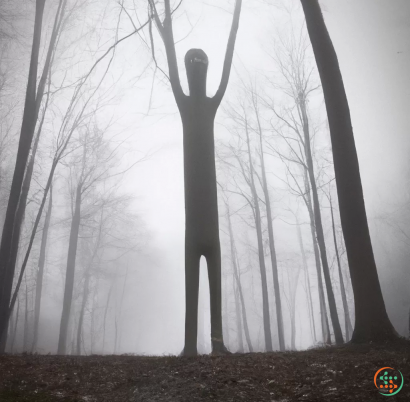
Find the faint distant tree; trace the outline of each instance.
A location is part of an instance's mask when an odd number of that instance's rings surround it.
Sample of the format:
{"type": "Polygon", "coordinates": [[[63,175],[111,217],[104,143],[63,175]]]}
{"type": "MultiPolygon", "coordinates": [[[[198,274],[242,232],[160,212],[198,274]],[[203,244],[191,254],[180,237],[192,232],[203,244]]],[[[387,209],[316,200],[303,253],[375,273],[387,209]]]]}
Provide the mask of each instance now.
{"type": "MultiPolygon", "coordinates": [[[[71,91],[72,95],[62,119],[60,128],[56,134],[56,148],[47,182],[43,194],[43,199],[36,218],[29,244],[12,298],[8,297],[9,301],[5,300],[4,311],[4,317],[1,316],[1,302],[0,305],[0,334],[8,334],[4,330],[7,326],[9,317],[12,311],[30,253],[36,232],[56,168],[67,153],[67,148],[74,133],[93,113],[104,105],[100,97],[93,112],[90,112],[92,101],[98,91],[107,74],[113,59],[116,46],[146,26],[148,21],[129,34],[119,39],[116,34],[114,43],[93,63],[88,71],[71,85],[67,86],[71,91]],[[87,85],[95,75],[97,68],[109,55],[108,62],[96,85],[87,85]]],[[[19,226],[24,216],[25,206],[24,198],[27,194],[29,188],[34,160],[35,150],[37,146],[43,120],[47,107],[47,101],[41,118],[36,139],[30,161],[27,167],[21,194],[19,194],[19,201],[16,214],[13,219],[13,238],[6,241],[10,256],[7,261],[7,286],[0,287],[0,297],[3,288],[7,289],[11,297],[11,292],[14,275],[15,259],[19,236],[19,226]]],[[[63,20],[63,12],[67,0],[60,0],[51,39],[42,76],[38,88],[34,112],[37,120],[40,104],[37,100],[41,100],[45,88],[47,73],[52,63],[54,48],[51,43],[56,43],[59,30],[63,20]]],[[[0,344],[4,349],[5,336],[0,344]]],[[[2,230],[6,231],[6,222],[2,230]]],[[[47,99],[51,92],[47,91],[47,99]]],[[[4,261],[0,260],[0,268],[4,261]]],[[[6,236],[2,236],[2,242],[6,236]]],[[[0,278],[3,271],[0,270],[0,278]]]]}
{"type": "MultiPolygon", "coordinates": [[[[236,305],[237,323],[238,333],[242,331],[242,322],[244,329],[245,337],[249,351],[249,352],[253,353],[253,349],[249,331],[248,321],[246,308],[240,276],[240,269],[239,262],[233,229],[232,226],[231,215],[228,197],[224,197],[228,227],[230,243],[230,248],[231,260],[233,268],[234,280],[236,293],[235,297],[241,302],[236,301],[236,305]]],[[[239,342],[240,348],[239,352],[243,352],[243,345],[241,350],[242,341],[239,342]]]]}
{"type": "Polygon", "coordinates": [[[300,0],[305,14],[307,28],[313,49],[323,89],[329,124],[340,213],[355,302],[355,326],[351,341],[355,343],[359,342],[382,341],[396,338],[397,334],[392,325],[387,314],[382,294],[372,247],[368,225],[361,181],[359,166],[348,103],[337,56],[325,24],[318,0],[300,0]]]}
{"type": "Polygon", "coordinates": [[[0,321],[2,320],[1,312],[6,316],[10,299],[20,237],[21,226],[23,222],[37,148],[45,112],[39,126],[35,143],[32,148],[29,161],[29,152],[35,129],[40,108],[56,47],[57,40],[63,21],[67,0],[60,0],[54,20],[54,24],[41,77],[36,89],[36,77],[30,78],[31,74],[37,74],[38,52],[41,35],[41,23],[44,6],[44,0],[41,6],[40,1],[36,1],[36,19],[39,6],[41,11],[41,17],[39,31],[34,33],[32,56],[30,67],[24,112],[16,163],[3,230],[2,241],[0,247],[0,274],[4,273],[5,281],[3,285],[5,291],[0,291],[0,321]],[[10,202],[17,205],[10,206],[10,202]]]}
{"type": "Polygon", "coordinates": [[[278,123],[284,126],[276,131],[289,149],[290,155],[286,160],[299,164],[303,169],[308,181],[305,186],[309,188],[312,199],[311,206],[313,210],[314,225],[322,264],[322,268],[327,292],[330,315],[337,345],[343,343],[343,339],[331,280],[324,234],[320,204],[312,148],[312,126],[308,114],[308,104],[311,93],[319,87],[312,82],[312,72],[307,63],[307,46],[303,36],[296,38],[294,33],[288,40],[280,37],[280,46],[276,46],[274,59],[284,83],[279,89],[290,98],[293,104],[291,107],[283,107],[283,111],[279,111],[272,101],[267,103],[277,119],[278,123]]]}
{"type": "Polygon", "coordinates": [[[100,181],[105,180],[111,168],[114,160],[115,153],[109,151],[103,138],[104,132],[96,127],[87,127],[81,140],[82,155],[73,156],[72,162],[69,166],[70,170],[70,178],[72,181],[72,218],[70,232],[67,261],[63,307],[61,318],[58,348],[58,354],[66,354],[67,333],[73,294],[75,270],[79,233],[82,215],[82,204],[87,193],[100,181]]]}
{"type": "Polygon", "coordinates": [[[310,318],[310,324],[312,335],[313,341],[315,345],[317,341],[314,315],[314,311],[311,290],[311,286],[305,249],[303,243],[302,235],[300,225],[296,215],[296,223],[298,240],[300,248],[303,266],[305,277],[305,290],[307,298],[308,309],[310,318]]]}
{"type": "MultiPolygon", "coordinates": [[[[286,179],[283,181],[292,195],[302,199],[308,213],[310,226],[310,230],[317,277],[320,315],[321,321],[322,339],[324,343],[331,345],[331,339],[325,299],[325,293],[321,270],[321,262],[316,231],[311,189],[306,167],[304,165],[304,154],[297,151],[304,148],[293,144],[287,143],[290,151],[288,156],[284,151],[280,151],[276,142],[266,142],[273,155],[279,156],[285,167],[286,179]],[[299,168],[294,171],[291,167],[294,163],[299,168]]],[[[287,135],[281,129],[275,128],[274,131],[282,138],[287,138],[287,135]]]]}
{"type": "Polygon", "coordinates": [[[97,265],[99,259],[98,253],[100,250],[102,239],[104,220],[104,205],[102,205],[98,225],[96,229],[97,233],[96,236],[90,236],[91,238],[95,238],[95,243],[90,247],[92,248],[89,252],[90,255],[86,262],[86,265],[84,275],[84,279],[83,292],[80,311],[78,320],[77,329],[77,333],[76,354],[81,356],[81,344],[83,324],[84,320],[85,310],[89,296],[90,290],[90,278],[92,274],[93,265],[97,262],[97,265]]]}
{"type": "Polygon", "coordinates": [[[53,200],[52,199],[52,187],[50,187],[49,201],[44,223],[42,233],[39,258],[36,277],[36,290],[34,312],[34,330],[33,337],[32,352],[36,351],[37,347],[38,337],[39,322],[41,306],[42,291],[43,283],[44,271],[46,259],[46,251],[51,218],[53,200]]]}
{"type": "MultiPolygon", "coordinates": [[[[298,154],[292,149],[293,156],[303,167],[309,180],[317,239],[328,298],[330,315],[333,326],[336,344],[344,343],[341,329],[331,280],[326,248],[319,198],[318,188],[315,173],[312,146],[312,126],[308,114],[308,105],[310,94],[319,87],[313,84],[311,77],[312,72],[308,67],[306,59],[307,46],[304,40],[292,37],[288,43],[283,44],[275,58],[280,72],[287,84],[282,90],[293,100],[295,107],[282,114],[277,113],[275,109],[272,109],[279,121],[283,123],[301,145],[303,151],[298,154]]],[[[282,136],[287,144],[293,140],[282,136]]]]}
{"type": "Polygon", "coordinates": [[[255,117],[256,123],[254,130],[258,135],[260,148],[259,151],[260,155],[261,177],[261,184],[263,191],[265,200],[266,212],[266,216],[268,231],[269,245],[271,260],[274,289],[277,324],[280,351],[285,351],[284,327],[282,313],[282,306],[278,273],[278,267],[273,229],[273,221],[272,210],[269,191],[268,181],[266,173],[265,159],[264,138],[260,114],[260,106],[259,97],[254,86],[252,84],[248,90],[251,99],[251,103],[255,117]]]}
{"type": "Polygon", "coordinates": [[[234,122],[236,126],[231,132],[236,140],[236,145],[228,144],[229,153],[224,162],[229,163],[228,159],[234,159],[236,167],[249,190],[249,194],[235,182],[235,188],[229,191],[237,194],[241,196],[249,206],[252,212],[257,241],[258,257],[261,279],[262,299],[263,325],[266,351],[272,351],[272,339],[270,323],[270,312],[266,270],[262,222],[261,215],[261,211],[260,200],[257,188],[257,175],[255,170],[254,153],[251,146],[250,129],[246,107],[242,104],[239,109],[232,106],[226,112],[234,122]]]}
{"type": "Polygon", "coordinates": [[[183,355],[197,355],[197,330],[199,275],[199,262],[202,255],[207,259],[210,290],[211,318],[211,336],[213,353],[226,353],[228,349],[224,347],[222,330],[221,259],[219,232],[216,175],[214,148],[214,119],[227,87],[230,73],[241,8],[242,0],[236,0],[235,10],[224,62],[221,83],[214,97],[210,98],[206,96],[206,80],[208,65],[208,57],[202,49],[191,49],[186,53],[185,60],[190,96],[185,95],[182,90],[179,77],[172,25],[172,16],[170,0],[164,0],[165,19],[162,23],[154,0],[149,0],[150,9],[155,19],[156,25],[164,43],[167,57],[171,87],[181,116],[183,127],[186,228],[185,247],[186,304],[185,343],[183,355]]]}
{"type": "Polygon", "coordinates": [[[12,323],[13,323],[11,330],[10,353],[13,353],[15,341],[17,333],[17,328],[19,316],[20,306],[19,300],[17,300],[17,307],[16,311],[14,315],[14,323],[12,319],[12,323]]]}
{"type": "Polygon", "coordinates": [[[289,295],[287,296],[285,292],[285,299],[287,302],[290,316],[291,330],[291,335],[290,350],[296,350],[296,297],[297,290],[300,273],[301,269],[300,270],[300,265],[296,263],[292,268],[288,267],[286,271],[286,275],[288,284],[288,289],[289,295]]]}

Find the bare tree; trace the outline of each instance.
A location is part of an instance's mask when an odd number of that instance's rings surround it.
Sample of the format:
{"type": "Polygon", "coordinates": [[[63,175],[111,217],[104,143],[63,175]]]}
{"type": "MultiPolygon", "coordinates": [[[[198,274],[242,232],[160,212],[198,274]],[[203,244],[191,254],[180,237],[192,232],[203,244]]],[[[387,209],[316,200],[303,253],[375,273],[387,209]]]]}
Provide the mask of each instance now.
{"type": "MultiPolygon", "coordinates": [[[[234,279],[236,292],[236,298],[240,299],[240,304],[236,299],[236,308],[238,333],[242,331],[242,321],[244,329],[245,336],[249,352],[253,352],[253,349],[251,340],[249,330],[247,315],[242,286],[240,278],[240,270],[237,252],[234,235],[232,227],[230,209],[228,200],[225,196],[226,217],[227,216],[229,234],[230,244],[231,260],[233,268],[234,279]],[[240,316],[242,312],[242,319],[240,322],[240,316]]],[[[240,341],[239,344],[241,346],[243,341],[240,341]]],[[[240,346],[240,350],[242,351],[240,346]]]]}
{"type": "Polygon", "coordinates": [[[308,179],[312,198],[313,215],[315,228],[327,293],[330,313],[334,331],[335,339],[337,344],[343,343],[343,338],[340,326],[334,294],[331,281],[327,256],[317,185],[316,181],[312,147],[312,128],[308,116],[308,110],[307,106],[310,94],[319,87],[313,84],[311,76],[313,69],[309,68],[306,61],[307,46],[304,39],[295,39],[295,34],[287,41],[280,37],[280,46],[277,46],[274,59],[285,84],[279,88],[292,100],[293,105],[278,112],[272,101],[265,102],[273,112],[278,122],[283,128],[273,128],[289,148],[290,156],[284,159],[299,164],[304,169],[308,179]]]}
{"type": "Polygon", "coordinates": [[[52,209],[52,188],[50,185],[50,191],[48,207],[44,223],[41,241],[40,253],[37,272],[36,279],[36,294],[35,298],[34,319],[34,331],[33,338],[32,351],[37,350],[38,334],[41,305],[42,290],[43,284],[44,271],[46,259],[46,250],[50,225],[52,209]]]}
{"type": "Polygon", "coordinates": [[[346,292],[342,273],[342,269],[340,259],[339,250],[337,242],[335,223],[334,216],[332,200],[330,192],[329,191],[328,197],[330,205],[333,238],[334,240],[335,253],[337,262],[339,277],[340,288],[343,306],[344,311],[345,327],[345,336],[346,342],[350,340],[353,330],[351,323],[349,309],[347,301],[346,292]]]}
{"type": "MultiPolygon", "coordinates": [[[[82,213],[82,203],[86,195],[98,182],[107,178],[109,172],[113,165],[115,153],[108,150],[103,140],[104,132],[95,127],[93,131],[87,126],[82,143],[82,155],[74,156],[70,170],[74,177],[74,181],[72,191],[72,219],[71,223],[67,262],[63,308],[61,319],[59,340],[58,347],[58,354],[66,354],[66,348],[68,325],[73,294],[74,280],[78,242],[82,213]]],[[[79,325],[80,330],[81,332],[81,325],[79,325]]]]}
{"type": "Polygon", "coordinates": [[[314,318],[314,311],[311,292],[311,286],[306,255],[304,247],[303,242],[300,226],[300,224],[297,219],[297,225],[296,223],[298,240],[300,248],[303,266],[304,271],[305,275],[305,282],[306,280],[305,288],[307,299],[308,308],[310,319],[310,324],[312,333],[312,337],[315,344],[317,340],[316,335],[315,321],[314,318]]]}
{"type": "Polygon", "coordinates": [[[296,350],[296,342],[295,344],[296,336],[296,296],[299,278],[301,269],[300,270],[300,265],[296,264],[296,267],[286,269],[287,275],[286,273],[288,285],[289,296],[284,295],[287,302],[290,315],[291,329],[291,350],[296,350]]]}
{"type": "Polygon", "coordinates": [[[312,45],[323,89],[329,124],[342,228],[345,242],[355,300],[355,316],[356,322],[351,342],[366,342],[379,340],[394,339],[397,335],[388,317],[381,290],[369,232],[358,161],[348,103],[337,56],[325,24],[318,0],[301,0],[302,7],[306,18],[307,29],[312,45]]]}
{"type": "Polygon", "coordinates": [[[259,108],[259,98],[252,85],[250,92],[251,100],[256,120],[256,128],[255,130],[259,137],[260,147],[260,161],[262,177],[262,187],[265,199],[266,213],[269,241],[269,246],[271,258],[273,280],[274,288],[277,324],[278,335],[279,339],[279,346],[281,351],[285,351],[284,327],[283,323],[281,298],[278,275],[278,269],[273,228],[273,218],[271,208],[271,204],[265,165],[265,160],[264,141],[259,108]]]}
{"type": "Polygon", "coordinates": [[[249,125],[247,112],[245,107],[242,103],[241,109],[236,109],[232,106],[226,111],[229,116],[237,125],[236,129],[238,144],[228,146],[229,154],[223,162],[228,163],[228,157],[233,157],[236,163],[236,167],[249,190],[250,194],[248,194],[235,182],[236,190],[228,190],[239,195],[246,201],[251,210],[256,232],[259,266],[261,278],[262,298],[263,324],[265,343],[265,348],[268,352],[272,350],[272,339],[270,323],[270,312],[265,258],[263,232],[260,205],[261,201],[258,194],[255,178],[256,174],[254,166],[253,153],[251,149],[251,141],[249,133],[250,129],[249,125]],[[244,132],[245,138],[240,137],[244,132]]]}
{"type": "MultiPolygon", "coordinates": [[[[0,248],[0,327],[6,327],[8,322],[7,312],[11,295],[14,272],[14,267],[9,267],[9,260],[11,251],[14,223],[26,166],[34,131],[36,119],[36,90],[37,70],[41,37],[43,13],[44,13],[45,0],[36,0],[36,5],[34,29],[31,58],[22,125],[15,168],[8,203],[0,248]]],[[[7,331],[1,330],[0,335],[0,353],[3,353],[6,345],[7,331]]]]}

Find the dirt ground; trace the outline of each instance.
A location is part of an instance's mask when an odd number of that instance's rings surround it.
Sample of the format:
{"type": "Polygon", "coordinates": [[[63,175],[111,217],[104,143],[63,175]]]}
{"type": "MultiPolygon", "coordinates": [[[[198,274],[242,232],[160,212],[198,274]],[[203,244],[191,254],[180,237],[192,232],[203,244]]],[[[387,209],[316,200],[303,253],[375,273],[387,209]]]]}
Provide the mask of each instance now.
{"type": "Polygon", "coordinates": [[[305,401],[382,401],[386,396],[380,395],[373,382],[374,375],[380,368],[391,367],[401,371],[404,377],[404,386],[398,394],[391,397],[390,401],[410,401],[410,341],[399,344],[333,347],[298,352],[239,354],[224,356],[201,356],[194,358],[169,356],[153,357],[123,355],[119,356],[91,356],[9,355],[0,356],[0,402],[42,402],[67,401],[107,402],[124,401],[128,402],[221,401],[266,401],[270,402],[305,401]]]}

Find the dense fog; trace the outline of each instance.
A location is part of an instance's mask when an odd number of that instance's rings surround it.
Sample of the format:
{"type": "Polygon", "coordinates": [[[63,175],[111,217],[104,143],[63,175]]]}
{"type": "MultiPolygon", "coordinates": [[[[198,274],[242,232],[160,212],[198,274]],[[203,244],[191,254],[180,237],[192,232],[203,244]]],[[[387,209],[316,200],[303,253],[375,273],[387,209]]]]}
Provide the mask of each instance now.
{"type": "MultiPolygon", "coordinates": [[[[13,288],[17,286],[21,267],[26,266],[8,325],[7,352],[58,353],[61,328],[66,327],[65,354],[180,354],[184,344],[185,298],[185,221],[182,123],[169,81],[166,52],[155,22],[148,17],[146,0],[120,1],[65,0],[45,3],[36,85],[42,76],[57,11],[61,18],[29,156],[36,154],[20,236],[13,288]],[[73,275],[72,301],[67,303],[67,266],[71,263],[73,275]],[[75,221],[78,229],[76,253],[69,261],[75,221]],[[45,272],[38,276],[42,258],[45,272]]],[[[215,150],[222,265],[222,311],[224,344],[231,352],[266,351],[266,320],[269,324],[273,350],[280,350],[277,313],[278,295],[274,288],[272,244],[276,262],[286,350],[301,350],[326,343],[328,325],[332,344],[335,340],[326,289],[313,218],[312,177],[317,189],[332,290],[344,339],[349,341],[355,322],[354,298],[341,225],[328,121],[321,83],[299,0],[269,1],[243,1],[229,84],[215,119],[215,150]],[[309,124],[313,177],[309,176],[305,141],[301,133],[305,121],[309,124]],[[268,315],[264,314],[260,263],[265,263],[268,315]],[[320,285],[326,305],[320,304],[320,285]],[[274,238],[269,236],[269,214],[274,238]]],[[[381,287],[389,318],[399,335],[409,337],[410,293],[410,166],[409,162],[410,88],[407,78],[410,67],[410,7],[407,0],[321,1],[322,11],[338,57],[349,104],[372,243],[381,287]]],[[[35,1],[3,1],[0,6],[0,219],[4,226],[22,121],[34,28],[35,1]]],[[[193,0],[172,3],[174,38],[182,90],[189,93],[184,62],[185,53],[192,48],[205,50],[209,60],[207,96],[214,96],[220,83],[235,1],[193,0]]],[[[198,312],[198,353],[211,353],[210,299],[206,260],[201,258],[198,312]]],[[[157,2],[158,12],[163,13],[163,2],[157,2]]]]}

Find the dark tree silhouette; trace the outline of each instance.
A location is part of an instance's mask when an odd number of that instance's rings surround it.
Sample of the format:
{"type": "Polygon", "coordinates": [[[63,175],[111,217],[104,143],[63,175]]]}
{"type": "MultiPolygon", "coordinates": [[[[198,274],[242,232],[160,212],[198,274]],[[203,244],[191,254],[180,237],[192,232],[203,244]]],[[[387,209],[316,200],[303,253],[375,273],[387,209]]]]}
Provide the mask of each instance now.
{"type": "MultiPolygon", "coordinates": [[[[3,233],[0,248],[0,327],[6,327],[8,322],[7,311],[11,295],[14,270],[10,268],[9,262],[12,245],[12,238],[15,218],[20,196],[26,166],[33,136],[36,118],[36,90],[37,72],[41,35],[43,14],[44,10],[45,0],[37,0],[36,5],[34,30],[28,80],[25,101],[22,124],[15,166],[3,229],[3,233]]],[[[0,331],[4,335],[0,341],[0,353],[4,352],[6,341],[6,331],[0,331]]]]}
{"type": "Polygon", "coordinates": [[[242,2],[237,0],[223,68],[221,83],[214,97],[210,98],[206,96],[206,81],[208,65],[208,57],[202,49],[191,49],[186,53],[185,62],[190,96],[184,94],[180,84],[172,26],[170,0],[164,0],[165,10],[165,20],[161,22],[154,1],[149,0],[150,7],[165,46],[169,71],[169,78],[174,96],[179,110],[183,127],[185,201],[186,228],[185,233],[185,267],[186,301],[185,344],[182,355],[197,355],[198,294],[199,288],[199,265],[201,256],[205,257],[207,262],[210,291],[211,317],[211,336],[213,353],[227,353],[223,340],[221,305],[221,256],[219,231],[214,141],[214,121],[216,113],[226,90],[230,73],[242,2]]]}
{"type": "Polygon", "coordinates": [[[36,291],[34,313],[34,332],[33,337],[32,352],[35,352],[37,348],[39,325],[40,314],[43,282],[44,275],[44,271],[46,259],[46,250],[51,218],[53,200],[52,199],[52,188],[50,185],[50,191],[48,208],[46,214],[42,234],[38,267],[36,278],[36,291]]]}
{"type": "Polygon", "coordinates": [[[349,108],[337,56],[323,18],[318,0],[301,0],[302,5],[306,20],[307,28],[313,49],[323,89],[329,124],[342,228],[344,236],[355,301],[355,326],[351,341],[356,342],[382,341],[388,339],[395,338],[397,335],[388,317],[383,298],[372,248],[363,195],[358,159],[355,144],[349,108]]]}

